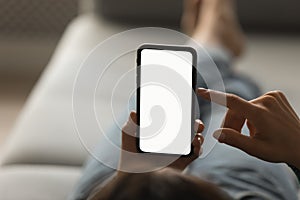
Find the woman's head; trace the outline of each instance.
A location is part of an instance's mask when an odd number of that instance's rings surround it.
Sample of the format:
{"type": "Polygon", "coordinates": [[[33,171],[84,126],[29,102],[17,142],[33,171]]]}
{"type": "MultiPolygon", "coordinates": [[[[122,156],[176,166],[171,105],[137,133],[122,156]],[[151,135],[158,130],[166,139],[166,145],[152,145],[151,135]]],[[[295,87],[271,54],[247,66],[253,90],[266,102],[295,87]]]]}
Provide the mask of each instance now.
{"type": "Polygon", "coordinates": [[[154,200],[161,200],[170,199],[174,200],[178,199],[193,200],[197,199],[202,200],[209,200],[214,199],[223,200],[228,199],[227,195],[214,185],[210,183],[203,181],[199,180],[198,178],[181,174],[181,173],[171,169],[165,169],[163,170],[149,173],[139,174],[124,174],[120,175],[113,180],[100,190],[91,195],[90,199],[95,200],[154,200]]]}

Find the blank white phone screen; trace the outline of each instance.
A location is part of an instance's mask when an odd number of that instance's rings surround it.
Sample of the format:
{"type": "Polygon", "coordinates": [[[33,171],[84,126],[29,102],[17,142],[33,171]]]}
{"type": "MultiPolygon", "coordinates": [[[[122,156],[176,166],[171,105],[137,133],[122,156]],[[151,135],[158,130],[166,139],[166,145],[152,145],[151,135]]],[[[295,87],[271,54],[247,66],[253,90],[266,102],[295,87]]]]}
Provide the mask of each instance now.
{"type": "Polygon", "coordinates": [[[140,84],[140,138],[139,147],[144,152],[171,154],[185,155],[189,154],[191,150],[192,112],[192,94],[193,90],[192,86],[193,58],[192,52],[184,51],[157,50],[153,49],[143,49],[141,53],[140,84]]]}

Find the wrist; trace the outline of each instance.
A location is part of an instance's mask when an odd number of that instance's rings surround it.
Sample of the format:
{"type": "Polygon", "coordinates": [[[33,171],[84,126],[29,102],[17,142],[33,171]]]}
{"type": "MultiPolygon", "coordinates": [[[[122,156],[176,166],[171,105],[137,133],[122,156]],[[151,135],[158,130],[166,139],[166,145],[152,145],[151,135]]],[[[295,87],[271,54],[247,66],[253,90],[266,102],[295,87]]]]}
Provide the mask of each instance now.
{"type": "Polygon", "coordinates": [[[296,149],[294,154],[293,152],[293,155],[289,162],[286,163],[290,165],[291,165],[299,169],[300,169],[300,150],[298,150],[299,148],[297,150],[296,149]]]}
{"type": "Polygon", "coordinates": [[[293,141],[293,144],[291,144],[292,149],[291,150],[289,155],[289,159],[287,163],[288,164],[293,166],[299,169],[300,169],[300,128],[298,132],[297,130],[296,136],[297,134],[297,138],[293,141]]]}

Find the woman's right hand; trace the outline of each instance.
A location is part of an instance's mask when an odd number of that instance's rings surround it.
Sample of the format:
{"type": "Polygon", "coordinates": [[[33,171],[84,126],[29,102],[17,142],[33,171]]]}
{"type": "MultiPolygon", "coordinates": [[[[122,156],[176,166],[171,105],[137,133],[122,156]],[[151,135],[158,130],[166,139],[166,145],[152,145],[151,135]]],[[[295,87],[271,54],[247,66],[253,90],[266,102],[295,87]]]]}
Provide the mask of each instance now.
{"type": "Polygon", "coordinates": [[[284,162],[294,166],[300,169],[300,121],[298,116],[283,93],[279,91],[275,91],[267,93],[256,99],[249,101],[247,101],[235,95],[199,88],[197,92],[203,98],[224,106],[229,108],[225,117],[222,127],[214,133],[214,137],[218,139],[218,141],[238,148],[249,154],[264,160],[272,162],[284,162]],[[245,122],[250,130],[250,137],[240,133],[245,122]]]}

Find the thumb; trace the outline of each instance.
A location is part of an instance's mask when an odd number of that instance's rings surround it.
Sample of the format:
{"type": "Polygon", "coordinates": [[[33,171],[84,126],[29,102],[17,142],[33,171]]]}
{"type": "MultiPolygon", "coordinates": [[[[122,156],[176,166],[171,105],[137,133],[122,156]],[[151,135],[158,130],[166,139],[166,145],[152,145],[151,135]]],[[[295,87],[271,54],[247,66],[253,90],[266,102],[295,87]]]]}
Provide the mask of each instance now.
{"type": "Polygon", "coordinates": [[[233,129],[227,128],[221,128],[223,129],[218,129],[218,130],[214,132],[213,137],[217,139],[220,143],[224,143],[231,146],[235,147],[251,155],[256,156],[260,152],[257,152],[257,145],[255,140],[245,135],[244,135],[237,131],[233,129]]]}
{"type": "Polygon", "coordinates": [[[122,129],[122,133],[124,133],[131,136],[135,137],[136,136],[137,122],[137,116],[135,111],[131,111],[130,115],[127,122],[125,124],[122,129]]]}

